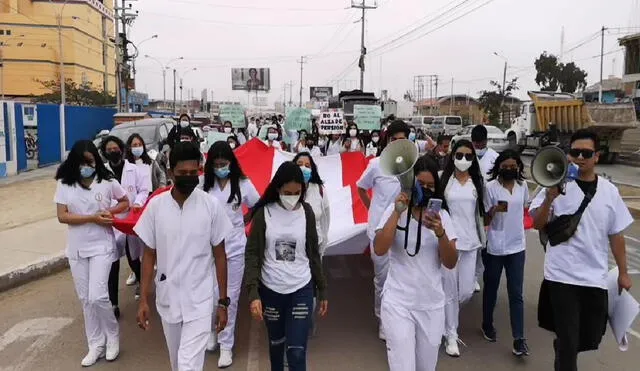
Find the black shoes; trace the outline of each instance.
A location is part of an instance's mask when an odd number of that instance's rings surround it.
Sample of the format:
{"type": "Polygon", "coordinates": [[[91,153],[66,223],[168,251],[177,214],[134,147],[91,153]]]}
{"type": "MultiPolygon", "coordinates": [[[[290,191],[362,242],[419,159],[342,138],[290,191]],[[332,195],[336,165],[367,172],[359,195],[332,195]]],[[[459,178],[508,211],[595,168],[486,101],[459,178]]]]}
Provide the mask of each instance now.
{"type": "Polygon", "coordinates": [[[483,325],[482,330],[482,332],[485,339],[490,342],[496,342],[497,336],[496,331],[494,327],[489,328],[485,328],[483,325]]]}
{"type": "Polygon", "coordinates": [[[529,349],[525,339],[517,339],[519,340],[514,340],[513,345],[513,354],[518,357],[523,356],[528,356],[529,354],[529,349]]]}

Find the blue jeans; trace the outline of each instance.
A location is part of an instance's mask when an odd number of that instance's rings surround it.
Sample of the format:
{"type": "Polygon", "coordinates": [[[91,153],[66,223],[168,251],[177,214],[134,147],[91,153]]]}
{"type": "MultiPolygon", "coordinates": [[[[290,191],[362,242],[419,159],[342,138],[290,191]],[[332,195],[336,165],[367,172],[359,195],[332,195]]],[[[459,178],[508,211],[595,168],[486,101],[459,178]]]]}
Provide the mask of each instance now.
{"type": "Polygon", "coordinates": [[[292,371],[306,371],[306,355],[308,334],[313,308],[313,286],[310,281],[306,286],[290,294],[281,294],[271,290],[263,285],[258,289],[263,308],[263,313],[269,339],[269,347],[271,367],[271,371],[284,371],[284,354],[286,349],[288,368],[292,371]]]}
{"type": "Polygon", "coordinates": [[[506,274],[512,335],[515,340],[520,339],[524,339],[524,322],[523,286],[525,259],[525,251],[509,255],[499,256],[489,254],[486,249],[482,249],[482,258],[485,267],[483,277],[484,282],[483,301],[483,329],[493,329],[493,315],[497,299],[498,290],[500,283],[502,272],[504,267],[506,274]]]}

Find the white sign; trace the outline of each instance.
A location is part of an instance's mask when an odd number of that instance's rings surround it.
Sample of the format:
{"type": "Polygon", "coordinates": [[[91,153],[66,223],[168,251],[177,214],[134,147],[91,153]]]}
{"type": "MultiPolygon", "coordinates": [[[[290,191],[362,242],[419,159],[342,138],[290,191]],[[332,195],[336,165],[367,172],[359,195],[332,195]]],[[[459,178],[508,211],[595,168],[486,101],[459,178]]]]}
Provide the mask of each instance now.
{"type": "Polygon", "coordinates": [[[344,115],[342,109],[330,109],[326,111],[323,111],[320,116],[318,121],[320,134],[342,134],[345,132],[344,119],[344,115]]]}
{"type": "Polygon", "coordinates": [[[268,105],[268,98],[265,96],[254,96],[252,100],[254,106],[258,106],[263,107],[268,105]]]}

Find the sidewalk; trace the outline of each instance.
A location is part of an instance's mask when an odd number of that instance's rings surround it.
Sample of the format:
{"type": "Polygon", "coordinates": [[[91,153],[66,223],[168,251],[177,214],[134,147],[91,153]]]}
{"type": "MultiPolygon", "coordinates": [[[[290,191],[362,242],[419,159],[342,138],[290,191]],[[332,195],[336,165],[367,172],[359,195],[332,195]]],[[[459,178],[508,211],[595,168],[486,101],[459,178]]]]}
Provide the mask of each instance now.
{"type": "Polygon", "coordinates": [[[21,182],[25,182],[44,179],[47,178],[53,179],[56,173],[59,164],[54,164],[49,166],[21,173],[20,174],[7,177],[0,178],[0,187],[6,186],[21,182]]]}

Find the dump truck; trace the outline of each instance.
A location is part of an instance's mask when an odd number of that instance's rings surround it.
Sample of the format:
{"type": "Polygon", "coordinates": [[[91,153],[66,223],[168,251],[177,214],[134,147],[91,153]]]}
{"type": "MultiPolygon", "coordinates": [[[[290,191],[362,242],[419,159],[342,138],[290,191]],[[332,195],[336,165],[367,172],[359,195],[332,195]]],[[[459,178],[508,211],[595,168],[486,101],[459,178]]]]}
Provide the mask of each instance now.
{"type": "Polygon", "coordinates": [[[638,124],[636,117],[634,104],[630,103],[614,103],[610,104],[592,103],[587,103],[571,94],[567,93],[560,93],[532,91],[528,93],[532,101],[523,102],[518,116],[512,121],[512,125],[506,132],[511,148],[521,151],[528,149],[537,149],[550,145],[555,145],[567,151],[570,146],[570,137],[577,129],[588,128],[597,133],[600,139],[600,163],[614,163],[621,150],[621,140],[625,130],[637,128],[638,124]]]}

